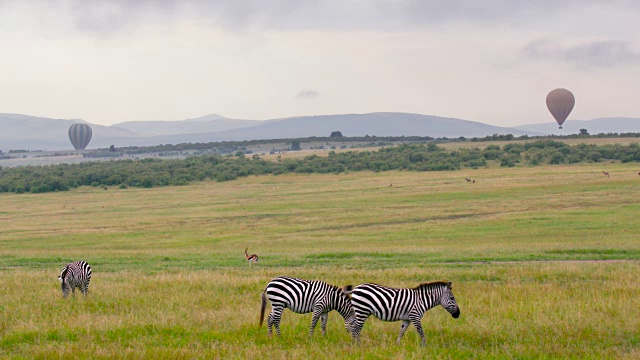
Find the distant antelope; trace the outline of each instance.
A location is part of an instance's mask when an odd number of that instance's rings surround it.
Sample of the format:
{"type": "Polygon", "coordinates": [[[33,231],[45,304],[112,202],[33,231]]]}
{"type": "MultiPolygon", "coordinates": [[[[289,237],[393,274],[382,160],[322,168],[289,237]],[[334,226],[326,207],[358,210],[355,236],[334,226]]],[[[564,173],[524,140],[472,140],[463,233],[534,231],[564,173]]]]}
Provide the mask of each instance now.
{"type": "Polygon", "coordinates": [[[609,173],[604,171],[603,170],[602,174],[607,177],[610,177],[609,173]]]}
{"type": "Polygon", "coordinates": [[[466,182],[471,182],[473,181],[469,178],[465,178],[466,182]]]}
{"type": "Polygon", "coordinates": [[[245,252],[244,250],[246,260],[248,261],[250,266],[254,265],[252,264],[258,262],[258,256],[257,254],[253,254],[249,255],[247,251],[248,251],[248,248],[245,248],[245,252]]]}

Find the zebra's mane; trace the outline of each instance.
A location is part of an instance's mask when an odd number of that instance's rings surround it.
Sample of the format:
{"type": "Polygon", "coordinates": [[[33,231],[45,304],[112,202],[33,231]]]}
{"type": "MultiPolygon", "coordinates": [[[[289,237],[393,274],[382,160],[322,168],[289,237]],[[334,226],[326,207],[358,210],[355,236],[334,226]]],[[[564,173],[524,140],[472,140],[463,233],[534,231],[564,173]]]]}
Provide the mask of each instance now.
{"type": "Polygon", "coordinates": [[[422,283],[418,285],[418,286],[413,289],[417,290],[423,290],[427,288],[429,288],[441,286],[447,286],[448,283],[444,281],[435,281],[433,282],[422,283]]]}
{"type": "Polygon", "coordinates": [[[347,285],[343,287],[335,285],[327,284],[328,285],[333,289],[333,291],[341,293],[348,298],[351,299],[351,293],[353,289],[353,286],[351,285],[347,285]]]}

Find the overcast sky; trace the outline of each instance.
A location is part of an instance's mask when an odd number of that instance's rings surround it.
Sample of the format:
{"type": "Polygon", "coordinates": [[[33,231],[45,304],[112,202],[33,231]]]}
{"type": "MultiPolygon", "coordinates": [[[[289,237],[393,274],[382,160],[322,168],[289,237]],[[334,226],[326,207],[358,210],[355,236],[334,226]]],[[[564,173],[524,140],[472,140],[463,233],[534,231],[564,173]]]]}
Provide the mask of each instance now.
{"type": "Polygon", "coordinates": [[[569,120],[616,116],[640,117],[640,1],[632,0],[311,0],[125,1],[29,1],[0,0],[0,112],[60,118],[80,118],[99,125],[136,120],[179,120],[215,113],[232,118],[257,120],[303,115],[397,111],[452,117],[504,126],[553,121],[545,106],[546,93],[559,86],[572,90],[577,102],[569,120]]]}

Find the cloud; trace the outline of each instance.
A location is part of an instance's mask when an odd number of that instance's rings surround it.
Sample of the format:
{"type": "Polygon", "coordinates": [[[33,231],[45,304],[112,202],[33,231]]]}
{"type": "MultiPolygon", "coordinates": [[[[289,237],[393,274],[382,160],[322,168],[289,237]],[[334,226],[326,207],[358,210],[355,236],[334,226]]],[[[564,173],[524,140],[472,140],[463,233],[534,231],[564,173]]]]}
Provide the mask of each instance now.
{"type": "Polygon", "coordinates": [[[311,90],[302,90],[296,95],[296,99],[311,99],[316,98],[320,95],[317,91],[311,90]]]}
{"type": "Polygon", "coordinates": [[[347,31],[351,30],[392,31],[420,29],[451,22],[510,24],[521,24],[565,16],[577,11],[584,11],[591,7],[603,7],[629,12],[637,12],[640,8],[640,2],[632,0],[482,0],[321,0],[215,0],[106,0],[102,1],[64,0],[57,2],[21,2],[14,0],[13,3],[26,4],[37,9],[44,7],[67,15],[78,30],[99,33],[110,33],[129,30],[144,24],[155,23],[167,26],[182,21],[204,23],[214,27],[237,31],[249,29],[295,31],[304,30],[347,31]]]}
{"type": "Polygon", "coordinates": [[[628,42],[613,40],[598,40],[580,44],[568,46],[564,46],[558,45],[548,40],[539,40],[528,43],[522,50],[522,53],[529,59],[540,61],[556,61],[569,63],[580,68],[611,67],[640,61],[640,53],[636,52],[628,42]]]}
{"type": "Polygon", "coordinates": [[[121,30],[125,31],[144,21],[148,21],[151,15],[158,12],[155,7],[148,3],[135,1],[128,2],[116,1],[92,2],[70,1],[68,4],[67,11],[71,16],[74,25],[78,30],[97,33],[109,33],[121,30]]]}

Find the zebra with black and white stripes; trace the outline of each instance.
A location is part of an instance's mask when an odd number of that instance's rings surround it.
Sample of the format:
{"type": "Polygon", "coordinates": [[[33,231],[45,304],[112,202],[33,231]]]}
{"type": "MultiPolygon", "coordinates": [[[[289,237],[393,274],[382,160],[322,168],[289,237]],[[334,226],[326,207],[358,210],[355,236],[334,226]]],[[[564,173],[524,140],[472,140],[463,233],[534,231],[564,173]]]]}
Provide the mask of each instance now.
{"type": "Polygon", "coordinates": [[[425,345],[425,338],[421,323],[421,319],[426,311],[438,305],[443,306],[455,318],[459,318],[460,310],[453,295],[451,282],[440,282],[423,283],[414,288],[406,289],[391,288],[380,285],[368,283],[356,286],[351,293],[352,303],[355,314],[352,333],[353,338],[358,341],[363,326],[368,317],[372,315],[384,321],[403,321],[397,341],[399,343],[410,323],[414,325],[422,340],[422,345],[425,345]]]}
{"type": "Polygon", "coordinates": [[[61,284],[62,293],[65,298],[69,295],[69,289],[75,296],[75,288],[78,287],[86,297],[92,272],[91,268],[87,262],[83,261],[78,261],[76,262],[67,264],[62,271],[58,278],[61,284]]]}
{"type": "Polygon", "coordinates": [[[272,326],[276,328],[277,335],[280,336],[280,323],[283,311],[287,308],[296,313],[313,313],[309,336],[312,336],[318,321],[320,318],[322,333],[326,336],[326,326],[329,311],[336,310],[344,318],[346,330],[351,334],[351,325],[354,319],[354,315],[349,295],[352,288],[350,284],[342,288],[328,284],[322,281],[312,281],[283,276],[272,279],[262,293],[262,299],[260,319],[260,326],[262,326],[267,302],[267,298],[271,303],[272,309],[267,321],[268,327],[268,334],[272,335],[272,326]]]}

